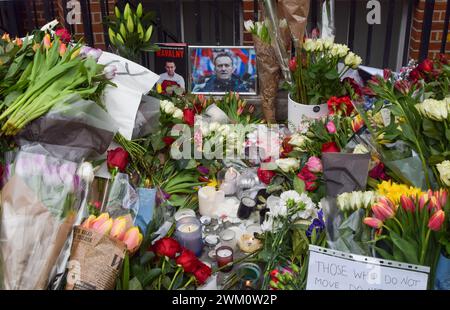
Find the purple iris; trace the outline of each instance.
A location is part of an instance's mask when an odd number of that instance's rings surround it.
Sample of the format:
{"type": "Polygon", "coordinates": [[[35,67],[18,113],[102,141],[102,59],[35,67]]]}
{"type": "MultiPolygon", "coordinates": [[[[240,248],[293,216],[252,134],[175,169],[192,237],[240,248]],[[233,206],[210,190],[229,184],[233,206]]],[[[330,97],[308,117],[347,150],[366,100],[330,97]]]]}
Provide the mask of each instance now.
{"type": "Polygon", "coordinates": [[[320,232],[325,228],[325,223],[323,217],[323,210],[321,209],[318,213],[318,217],[313,220],[313,221],[306,232],[307,237],[311,237],[311,235],[314,228],[318,234],[320,232]]]}

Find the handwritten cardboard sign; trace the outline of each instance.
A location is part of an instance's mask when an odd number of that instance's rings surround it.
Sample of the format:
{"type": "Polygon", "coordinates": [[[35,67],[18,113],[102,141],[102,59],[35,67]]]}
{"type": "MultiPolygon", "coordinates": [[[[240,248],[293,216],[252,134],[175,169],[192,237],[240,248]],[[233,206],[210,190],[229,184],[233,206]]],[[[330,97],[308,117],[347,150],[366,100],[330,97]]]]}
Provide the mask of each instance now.
{"type": "Polygon", "coordinates": [[[430,268],[425,266],[421,266],[370,257],[355,255],[347,253],[310,245],[309,249],[310,253],[309,259],[307,285],[306,290],[426,290],[430,268]]]}

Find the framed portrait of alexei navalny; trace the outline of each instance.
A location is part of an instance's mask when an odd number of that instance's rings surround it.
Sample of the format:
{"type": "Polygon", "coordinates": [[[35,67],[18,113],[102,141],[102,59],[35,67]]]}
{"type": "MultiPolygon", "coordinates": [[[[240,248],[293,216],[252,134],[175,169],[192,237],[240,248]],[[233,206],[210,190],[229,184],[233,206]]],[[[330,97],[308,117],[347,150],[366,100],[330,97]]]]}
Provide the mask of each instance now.
{"type": "Polygon", "coordinates": [[[189,89],[194,94],[211,94],[222,95],[229,92],[236,92],[243,95],[257,95],[257,76],[256,55],[254,47],[244,46],[189,46],[189,89]]]}

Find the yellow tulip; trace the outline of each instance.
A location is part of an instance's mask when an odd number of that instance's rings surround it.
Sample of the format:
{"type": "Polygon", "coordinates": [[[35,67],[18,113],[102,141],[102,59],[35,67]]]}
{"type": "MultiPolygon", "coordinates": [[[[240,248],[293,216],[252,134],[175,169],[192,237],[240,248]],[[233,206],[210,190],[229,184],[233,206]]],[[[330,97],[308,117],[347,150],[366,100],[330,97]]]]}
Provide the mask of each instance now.
{"type": "Polygon", "coordinates": [[[43,46],[47,49],[49,49],[50,48],[52,44],[50,35],[48,34],[47,33],[44,37],[43,42],[43,46]]]}
{"type": "Polygon", "coordinates": [[[93,215],[91,215],[82,223],[81,227],[88,229],[90,229],[92,227],[93,221],[97,218],[93,215]]]}

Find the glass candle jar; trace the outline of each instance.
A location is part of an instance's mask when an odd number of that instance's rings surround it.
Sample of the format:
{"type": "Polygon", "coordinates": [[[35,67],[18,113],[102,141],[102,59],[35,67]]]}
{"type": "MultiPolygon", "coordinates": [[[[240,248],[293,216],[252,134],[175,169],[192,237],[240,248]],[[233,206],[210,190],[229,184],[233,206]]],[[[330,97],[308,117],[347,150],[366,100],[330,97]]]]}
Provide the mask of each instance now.
{"type": "Polygon", "coordinates": [[[227,246],[233,249],[233,251],[236,247],[237,242],[236,237],[236,232],[230,229],[225,229],[219,234],[220,238],[220,245],[223,246],[227,246]]]}
{"type": "Polygon", "coordinates": [[[201,256],[203,247],[201,224],[199,220],[195,217],[185,217],[181,219],[176,223],[176,231],[175,236],[180,245],[190,250],[196,254],[196,256],[201,256]]]}
{"type": "Polygon", "coordinates": [[[239,267],[237,271],[237,275],[239,280],[239,286],[238,286],[240,290],[257,290],[259,287],[261,275],[261,270],[259,266],[253,263],[244,263],[239,266],[239,267]]]}
{"type": "Polygon", "coordinates": [[[220,246],[216,251],[216,260],[219,268],[226,266],[228,266],[222,269],[221,270],[221,271],[226,272],[228,272],[232,270],[233,256],[233,250],[231,247],[227,246],[220,246]]]}
{"type": "Polygon", "coordinates": [[[255,200],[254,200],[249,197],[243,197],[241,200],[237,214],[240,219],[248,219],[253,211],[255,210],[256,204],[255,200]]]}

